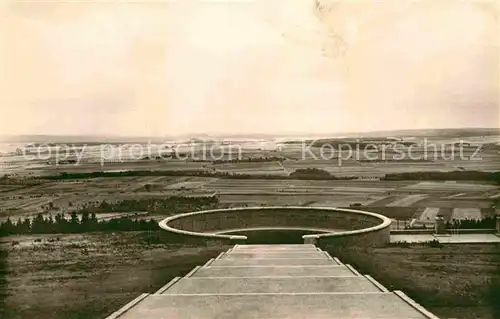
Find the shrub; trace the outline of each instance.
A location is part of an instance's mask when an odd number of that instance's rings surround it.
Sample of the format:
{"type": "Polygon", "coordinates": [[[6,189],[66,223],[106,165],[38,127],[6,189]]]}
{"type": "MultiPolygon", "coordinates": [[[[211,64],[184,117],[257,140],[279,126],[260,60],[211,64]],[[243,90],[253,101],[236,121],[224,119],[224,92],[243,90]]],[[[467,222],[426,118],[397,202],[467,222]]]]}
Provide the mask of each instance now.
{"type": "Polygon", "coordinates": [[[430,241],[429,240],[428,244],[430,247],[437,248],[442,248],[443,246],[443,244],[436,239],[434,239],[430,241]]]}
{"type": "Polygon", "coordinates": [[[406,248],[410,248],[412,244],[410,242],[404,241],[397,241],[399,242],[391,243],[391,245],[398,247],[406,248]]]}

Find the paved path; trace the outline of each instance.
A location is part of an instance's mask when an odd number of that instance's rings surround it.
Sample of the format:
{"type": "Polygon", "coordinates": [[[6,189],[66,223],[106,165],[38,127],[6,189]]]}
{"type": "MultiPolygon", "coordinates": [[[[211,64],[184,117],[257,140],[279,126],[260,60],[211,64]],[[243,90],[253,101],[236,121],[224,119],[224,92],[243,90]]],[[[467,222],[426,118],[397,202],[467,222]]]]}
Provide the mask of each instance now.
{"type": "Polygon", "coordinates": [[[438,318],[399,291],[391,292],[369,276],[362,275],[352,267],[343,263],[312,245],[237,245],[228,251],[209,261],[204,266],[198,267],[182,278],[178,277],[153,294],[143,294],[108,317],[108,319],[157,319],[161,318],[176,319],[235,319],[258,318],[288,319],[375,318],[393,319],[418,318],[438,318]]]}
{"type": "Polygon", "coordinates": [[[435,207],[426,207],[419,218],[419,220],[424,221],[434,221],[440,209],[435,207]]]}

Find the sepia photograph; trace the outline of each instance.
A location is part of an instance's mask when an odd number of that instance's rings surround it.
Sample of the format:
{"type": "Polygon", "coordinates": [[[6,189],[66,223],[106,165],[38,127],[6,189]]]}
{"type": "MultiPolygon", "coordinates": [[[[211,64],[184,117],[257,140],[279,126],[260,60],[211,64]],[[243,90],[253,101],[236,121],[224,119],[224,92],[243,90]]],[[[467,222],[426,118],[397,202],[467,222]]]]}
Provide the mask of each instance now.
{"type": "Polygon", "coordinates": [[[500,0],[0,0],[0,319],[500,319],[500,0]]]}

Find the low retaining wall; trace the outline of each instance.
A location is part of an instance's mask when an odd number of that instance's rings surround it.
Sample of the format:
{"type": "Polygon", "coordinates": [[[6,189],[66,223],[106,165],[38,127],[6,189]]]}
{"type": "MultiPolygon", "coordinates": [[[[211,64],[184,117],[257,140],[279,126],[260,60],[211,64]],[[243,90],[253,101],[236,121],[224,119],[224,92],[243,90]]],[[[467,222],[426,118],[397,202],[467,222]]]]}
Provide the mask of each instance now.
{"type": "Polygon", "coordinates": [[[446,232],[449,234],[495,234],[496,230],[494,229],[446,229],[446,232]]]}
{"type": "Polygon", "coordinates": [[[215,234],[228,230],[252,228],[285,228],[289,227],[306,229],[331,229],[333,233],[307,235],[303,235],[304,243],[314,243],[320,246],[334,244],[372,246],[384,245],[390,242],[390,228],[391,220],[384,216],[359,210],[332,208],[310,207],[286,207],[257,207],[224,209],[201,211],[178,215],[167,218],[160,222],[160,227],[170,232],[183,236],[191,242],[195,240],[203,243],[226,244],[243,243],[248,238],[244,236],[215,234]],[[345,229],[348,231],[334,231],[339,229],[345,229]]]}
{"type": "Polygon", "coordinates": [[[304,243],[303,235],[331,233],[331,230],[315,229],[306,229],[303,227],[285,227],[281,228],[273,227],[267,227],[265,228],[251,228],[220,232],[223,234],[228,235],[232,234],[237,235],[242,235],[247,237],[246,244],[300,244],[304,243]]]}
{"type": "Polygon", "coordinates": [[[419,235],[426,234],[431,235],[435,233],[434,229],[410,229],[404,230],[398,229],[400,230],[392,230],[389,232],[393,235],[419,235]]]}

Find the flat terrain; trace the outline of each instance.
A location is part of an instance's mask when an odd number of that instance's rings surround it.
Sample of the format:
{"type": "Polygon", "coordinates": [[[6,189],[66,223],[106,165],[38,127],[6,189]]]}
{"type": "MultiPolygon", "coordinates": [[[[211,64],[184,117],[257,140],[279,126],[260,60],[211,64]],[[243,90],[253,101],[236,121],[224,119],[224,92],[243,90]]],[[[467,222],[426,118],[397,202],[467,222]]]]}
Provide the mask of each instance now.
{"type": "Polygon", "coordinates": [[[462,244],[460,245],[446,245],[441,248],[433,248],[426,245],[415,245],[407,248],[399,247],[393,247],[370,249],[353,248],[345,249],[329,249],[330,254],[335,255],[345,263],[351,264],[361,272],[369,274],[391,290],[401,290],[438,316],[442,318],[459,318],[468,319],[472,318],[491,319],[500,317],[500,274],[498,266],[500,262],[500,244],[462,244]]]}
{"type": "Polygon", "coordinates": [[[141,142],[137,144],[115,144],[114,152],[96,143],[92,145],[67,143],[56,158],[56,147],[27,148],[25,156],[15,153],[16,148],[23,150],[27,143],[9,144],[0,142],[0,150],[11,150],[0,153],[0,173],[28,175],[55,174],[62,172],[81,172],[135,170],[194,170],[254,174],[286,175],[298,168],[318,168],[326,170],[335,176],[356,176],[370,178],[381,177],[388,173],[427,171],[477,170],[486,171],[496,171],[500,165],[500,156],[497,149],[490,146],[500,141],[500,135],[475,136],[469,132],[464,135],[413,137],[408,136],[398,139],[398,143],[405,142],[416,143],[411,149],[401,144],[395,149],[381,147],[383,143],[388,142],[385,138],[364,141],[375,144],[376,151],[370,148],[368,156],[363,147],[333,151],[329,148],[312,147],[314,140],[296,140],[296,144],[283,143],[285,139],[252,139],[232,141],[230,146],[220,140],[202,144],[185,144],[178,140],[168,143],[180,155],[173,159],[156,159],[157,154],[165,155],[165,144],[149,144],[141,142]],[[282,161],[249,162],[244,160],[263,158],[281,158],[282,161]],[[68,158],[79,158],[79,165],[65,163],[68,158]],[[245,161],[226,163],[216,163],[215,160],[233,160],[240,159],[245,161]],[[404,161],[394,161],[393,157],[404,153],[404,161]],[[467,143],[460,147],[451,145],[462,142],[467,143]]]}
{"type": "MultiPolygon", "coordinates": [[[[328,148],[311,147],[311,142],[283,143],[284,139],[247,139],[228,143],[215,139],[208,144],[172,144],[180,156],[170,159],[154,157],[163,145],[140,144],[148,154],[136,154],[139,148],[120,145],[120,152],[109,154],[98,144],[72,149],[58,156],[80,156],[79,164],[68,164],[56,157],[55,148],[30,149],[29,157],[16,154],[14,150],[24,148],[23,144],[4,145],[3,149],[12,151],[0,154],[0,173],[15,174],[23,176],[56,175],[62,172],[109,172],[131,170],[203,171],[213,173],[226,173],[285,177],[297,169],[312,168],[322,169],[338,177],[354,176],[362,179],[356,180],[303,180],[227,179],[186,176],[161,176],[106,178],[95,178],[84,180],[47,181],[34,185],[0,183],[0,219],[7,217],[32,216],[40,212],[54,213],[63,211],[67,212],[100,202],[174,195],[197,196],[217,193],[221,203],[227,206],[287,205],[345,207],[355,204],[364,206],[368,210],[376,211],[398,220],[416,220],[420,223],[431,222],[437,213],[456,219],[469,218],[478,219],[495,214],[491,208],[500,198],[500,189],[494,184],[455,181],[442,182],[426,181],[382,181],[378,179],[389,173],[428,171],[460,171],[475,170],[491,172],[500,168],[500,154],[498,148],[500,136],[466,131],[447,136],[446,130],[427,135],[397,138],[392,141],[417,143],[412,149],[403,147],[400,151],[417,156],[427,156],[425,162],[407,158],[401,161],[367,160],[361,149],[334,153],[328,148]],[[452,144],[464,141],[466,146],[451,148],[452,144]],[[48,210],[48,204],[57,208],[48,210]]],[[[397,152],[393,149],[385,149],[369,153],[370,157],[390,159],[397,152]]],[[[386,140],[375,139],[378,146],[386,140]]]]}
{"type": "MultiPolygon", "coordinates": [[[[14,220],[35,215],[41,212],[47,215],[63,212],[68,213],[86,206],[98,205],[104,201],[111,203],[123,200],[154,198],[162,199],[168,196],[205,196],[217,193],[221,207],[288,205],[292,206],[347,207],[357,205],[362,209],[383,214],[395,220],[406,221],[407,225],[413,220],[414,225],[425,224],[432,227],[436,214],[440,214],[452,219],[479,219],[495,215],[494,205],[499,199],[500,187],[485,182],[445,181],[434,182],[428,181],[339,180],[285,180],[263,179],[229,179],[210,177],[176,176],[153,176],[149,177],[103,177],[88,179],[64,181],[42,181],[38,184],[0,192],[0,222],[8,217],[14,220]]],[[[120,216],[121,212],[98,215],[98,219],[107,219],[120,216]]],[[[161,214],[146,217],[162,218],[161,214]]],[[[176,213],[168,211],[165,215],[176,213]]],[[[404,228],[404,223],[399,224],[404,228]]]]}
{"type": "MultiPolygon", "coordinates": [[[[81,165],[56,163],[55,157],[32,159],[6,152],[0,155],[0,174],[17,174],[21,176],[56,175],[63,172],[83,172],[137,170],[199,171],[222,173],[285,176],[300,168],[318,168],[340,177],[357,176],[359,180],[310,180],[246,179],[227,179],[211,177],[169,176],[128,177],[57,181],[44,180],[15,184],[0,180],[0,221],[34,216],[39,213],[50,215],[78,210],[86,206],[131,199],[162,198],[173,195],[194,196],[218,195],[220,207],[289,205],[300,206],[354,207],[383,214],[402,223],[393,223],[393,228],[401,228],[408,224],[432,226],[435,217],[438,213],[449,219],[492,217],[498,210],[500,187],[484,182],[444,181],[384,181],[379,179],[388,173],[431,171],[435,172],[477,170],[491,172],[500,168],[500,154],[496,148],[484,148],[476,159],[451,157],[450,151],[443,151],[438,158],[425,161],[367,161],[342,153],[327,159],[315,159],[310,156],[321,156],[319,148],[305,153],[300,145],[261,146],[261,140],[233,145],[240,148],[243,161],[226,163],[188,160],[145,160],[132,156],[122,160],[110,158],[101,164],[99,146],[87,149],[81,165]],[[283,159],[258,162],[246,161],[265,157],[283,159]]],[[[5,237],[2,246],[9,252],[6,261],[8,269],[0,281],[6,280],[6,318],[102,318],[134,298],[142,292],[153,292],[172,277],[185,274],[197,265],[204,263],[228,247],[211,248],[187,247],[160,242],[156,233],[123,232],[112,234],[50,235],[5,237]]],[[[426,246],[398,247],[332,252],[344,261],[371,275],[391,289],[400,289],[442,318],[499,318],[500,314],[492,305],[500,303],[494,296],[500,296],[498,274],[499,256],[498,247],[493,244],[451,245],[439,249],[426,246]]],[[[445,144],[465,140],[471,144],[464,154],[472,158],[478,146],[499,142],[500,136],[464,136],[459,138],[432,137],[431,142],[445,144]]],[[[100,220],[122,216],[123,212],[97,215],[100,220]]],[[[143,217],[159,219],[176,212],[169,211],[143,217]]],[[[225,160],[237,158],[236,154],[228,153],[219,158],[225,160]]],[[[425,154],[426,149],[417,147],[413,152],[425,154]]],[[[420,143],[420,139],[406,138],[403,140],[420,143]]]]}
{"type": "MultiPolygon", "coordinates": [[[[7,296],[6,303],[8,318],[102,318],[143,292],[153,292],[174,277],[186,274],[195,266],[203,264],[229,247],[187,247],[158,243],[158,233],[123,232],[112,234],[18,236],[5,238],[2,247],[8,250],[7,296]],[[14,240],[19,241],[19,245],[11,246],[14,240]],[[43,239],[36,243],[34,239],[43,239]]],[[[492,244],[476,244],[472,245],[451,245],[433,249],[427,245],[416,245],[408,248],[394,247],[367,249],[331,250],[330,254],[336,254],[343,262],[352,264],[360,271],[371,275],[391,290],[399,289],[442,318],[498,318],[497,299],[500,287],[500,275],[497,270],[500,259],[500,246],[492,244]]]]}
{"type": "Polygon", "coordinates": [[[3,318],[27,318],[31,319],[64,318],[102,318],[119,308],[143,292],[154,292],[175,276],[183,276],[196,266],[201,265],[229,248],[186,247],[158,242],[157,233],[130,232],[132,233],[68,235],[16,236],[3,238],[2,248],[8,250],[7,267],[6,307],[7,315],[3,318]],[[20,245],[12,246],[12,241],[18,241],[20,245]],[[43,242],[33,242],[40,238],[43,242]]]}

